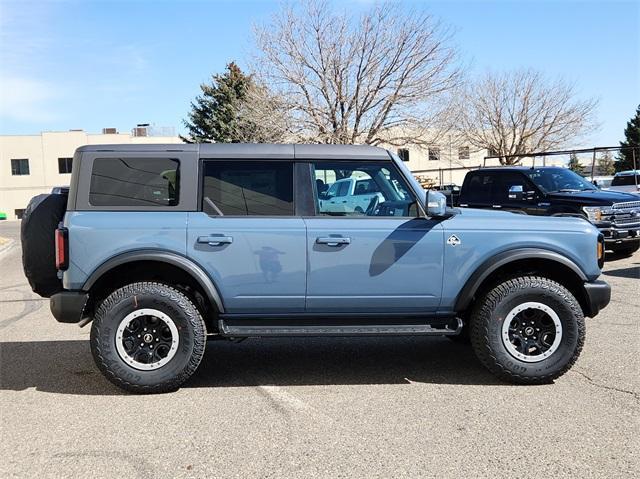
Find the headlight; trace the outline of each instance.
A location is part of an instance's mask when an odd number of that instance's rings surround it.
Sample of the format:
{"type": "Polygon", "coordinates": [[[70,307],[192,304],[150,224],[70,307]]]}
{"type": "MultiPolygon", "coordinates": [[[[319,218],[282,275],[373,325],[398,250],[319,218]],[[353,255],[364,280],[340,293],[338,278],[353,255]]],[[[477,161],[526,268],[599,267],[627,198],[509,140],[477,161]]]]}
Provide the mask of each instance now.
{"type": "Polygon", "coordinates": [[[602,211],[600,207],[583,207],[582,209],[586,214],[589,220],[593,222],[596,221],[600,221],[602,217],[602,211]]]}

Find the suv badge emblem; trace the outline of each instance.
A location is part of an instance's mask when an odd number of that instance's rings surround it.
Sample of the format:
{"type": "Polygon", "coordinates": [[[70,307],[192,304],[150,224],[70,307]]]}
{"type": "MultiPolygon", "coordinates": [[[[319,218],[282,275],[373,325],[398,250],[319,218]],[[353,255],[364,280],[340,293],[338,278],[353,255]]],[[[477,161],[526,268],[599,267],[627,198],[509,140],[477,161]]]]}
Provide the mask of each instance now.
{"type": "Polygon", "coordinates": [[[461,244],[461,240],[455,235],[451,235],[447,240],[447,244],[448,244],[454,247],[460,244],[461,244]]]}

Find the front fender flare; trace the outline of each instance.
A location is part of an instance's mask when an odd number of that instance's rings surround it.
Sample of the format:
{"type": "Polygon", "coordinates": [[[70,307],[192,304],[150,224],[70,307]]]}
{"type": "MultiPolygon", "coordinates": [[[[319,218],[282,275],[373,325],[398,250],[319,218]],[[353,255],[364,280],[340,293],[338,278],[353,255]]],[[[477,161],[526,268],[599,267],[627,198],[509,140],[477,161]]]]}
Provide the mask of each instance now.
{"type": "Polygon", "coordinates": [[[94,271],[85,282],[82,288],[83,291],[90,291],[91,287],[105,274],[114,268],[123,264],[141,261],[150,261],[163,262],[179,268],[192,276],[204,290],[210,302],[215,305],[219,313],[225,313],[223,302],[217,288],[211,279],[200,266],[188,258],[176,253],[160,250],[146,249],[142,250],[131,251],[114,256],[103,263],[97,268],[94,271]]]}
{"type": "Polygon", "coordinates": [[[535,248],[518,248],[520,249],[509,250],[493,256],[480,265],[469,278],[458,295],[454,307],[454,311],[458,312],[463,311],[468,307],[477,291],[484,281],[486,279],[499,268],[509,263],[520,260],[529,259],[541,259],[554,261],[563,265],[570,269],[584,282],[588,281],[587,277],[577,264],[570,259],[556,252],[535,248]]]}

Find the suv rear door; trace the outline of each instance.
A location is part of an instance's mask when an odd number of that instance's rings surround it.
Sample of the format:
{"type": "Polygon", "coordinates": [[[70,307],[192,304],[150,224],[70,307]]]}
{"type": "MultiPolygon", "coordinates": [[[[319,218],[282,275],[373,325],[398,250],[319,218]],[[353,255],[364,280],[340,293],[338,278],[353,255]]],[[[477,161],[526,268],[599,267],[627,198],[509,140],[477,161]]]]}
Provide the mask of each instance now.
{"type": "Polygon", "coordinates": [[[304,311],[306,282],[306,233],[304,221],[297,215],[294,197],[294,164],[292,159],[202,158],[200,181],[200,211],[189,213],[187,254],[205,269],[218,287],[227,313],[276,313],[304,311]]]}
{"type": "Polygon", "coordinates": [[[422,313],[434,311],[439,307],[442,287],[444,241],[442,228],[438,221],[420,217],[415,195],[390,158],[389,161],[373,160],[325,160],[309,161],[314,180],[320,179],[326,184],[345,176],[352,179],[374,181],[379,195],[386,199],[368,212],[353,210],[337,214],[321,206],[316,192],[315,215],[304,218],[307,226],[308,271],[306,311],[317,313],[339,312],[344,313],[422,313]]]}

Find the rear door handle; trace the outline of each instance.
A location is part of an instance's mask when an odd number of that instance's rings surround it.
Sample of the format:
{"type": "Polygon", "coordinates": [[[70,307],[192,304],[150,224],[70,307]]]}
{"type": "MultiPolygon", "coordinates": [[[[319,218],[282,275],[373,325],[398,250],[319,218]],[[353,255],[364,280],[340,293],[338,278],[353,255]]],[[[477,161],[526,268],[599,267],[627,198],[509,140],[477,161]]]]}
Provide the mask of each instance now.
{"type": "Polygon", "coordinates": [[[319,237],[315,239],[317,244],[324,244],[329,246],[333,246],[333,247],[341,245],[349,244],[351,243],[351,239],[347,237],[319,237]]]}
{"type": "Polygon", "coordinates": [[[207,244],[211,246],[219,246],[223,244],[231,244],[233,241],[233,237],[229,236],[218,235],[212,235],[208,236],[199,236],[196,241],[201,244],[207,244]]]}

